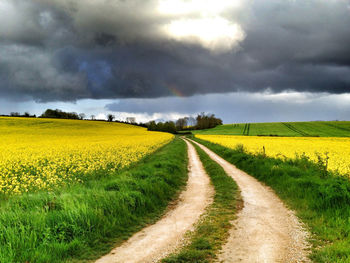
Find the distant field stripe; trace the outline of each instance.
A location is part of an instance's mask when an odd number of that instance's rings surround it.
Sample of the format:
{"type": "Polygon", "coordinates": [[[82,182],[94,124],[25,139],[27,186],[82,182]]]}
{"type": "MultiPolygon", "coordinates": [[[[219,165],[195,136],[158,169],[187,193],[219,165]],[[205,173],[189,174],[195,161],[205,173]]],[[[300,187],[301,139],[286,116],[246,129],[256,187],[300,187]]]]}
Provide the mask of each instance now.
{"type": "Polygon", "coordinates": [[[329,123],[323,123],[323,124],[328,126],[331,127],[341,130],[350,132],[350,129],[344,127],[340,127],[336,125],[329,123]]]}
{"type": "Polygon", "coordinates": [[[245,135],[249,136],[250,128],[251,124],[249,122],[247,129],[247,134],[245,135]]]}
{"type": "Polygon", "coordinates": [[[244,127],[243,134],[244,135],[246,135],[247,123],[246,123],[244,127]]]}
{"type": "Polygon", "coordinates": [[[220,125],[211,129],[191,131],[194,133],[192,134],[223,135],[265,136],[274,136],[293,137],[297,136],[308,137],[350,137],[350,121],[324,121],[302,122],[285,122],[263,123],[250,123],[247,121],[246,123],[234,124],[220,125]]]}
{"type": "Polygon", "coordinates": [[[296,128],[290,124],[288,123],[281,123],[291,130],[303,136],[310,136],[309,134],[302,131],[296,128]]]}

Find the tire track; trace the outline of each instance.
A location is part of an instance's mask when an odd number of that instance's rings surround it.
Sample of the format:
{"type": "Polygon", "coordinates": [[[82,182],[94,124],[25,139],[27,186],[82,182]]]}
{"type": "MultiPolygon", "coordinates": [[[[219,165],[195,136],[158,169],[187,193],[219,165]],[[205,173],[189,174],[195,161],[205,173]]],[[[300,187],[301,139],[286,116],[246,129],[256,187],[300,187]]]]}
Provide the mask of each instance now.
{"type": "Polygon", "coordinates": [[[112,250],[110,253],[96,261],[96,263],[141,263],[156,262],[173,252],[183,244],[185,232],[193,230],[194,226],[209,205],[213,202],[214,190],[209,178],[205,171],[193,145],[186,141],[188,146],[189,166],[189,178],[187,184],[186,190],[181,193],[178,203],[173,209],[169,211],[157,222],[153,225],[147,227],[135,234],[127,241],[120,246],[112,250]]]}
{"type": "Polygon", "coordinates": [[[325,125],[330,127],[335,128],[339,130],[350,132],[350,129],[343,127],[338,126],[330,123],[322,123],[325,125]]]}
{"type": "Polygon", "coordinates": [[[244,135],[249,136],[250,128],[250,123],[246,123],[244,127],[243,134],[244,135]]]}
{"type": "Polygon", "coordinates": [[[287,208],[271,189],[265,186],[254,178],[240,170],[204,146],[198,143],[193,141],[200,147],[215,161],[222,166],[226,173],[235,180],[240,189],[244,204],[243,209],[239,212],[238,217],[233,223],[235,227],[230,230],[230,236],[225,246],[223,247],[219,257],[219,262],[272,262],[309,262],[308,253],[309,245],[307,241],[308,235],[303,226],[293,212],[287,208]]]}
{"type": "Polygon", "coordinates": [[[307,133],[300,130],[288,123],[281,123],[284,125],[289,129],[292,131],[297,133],[305,137],[311,136],[311,135],[307,133]]]}

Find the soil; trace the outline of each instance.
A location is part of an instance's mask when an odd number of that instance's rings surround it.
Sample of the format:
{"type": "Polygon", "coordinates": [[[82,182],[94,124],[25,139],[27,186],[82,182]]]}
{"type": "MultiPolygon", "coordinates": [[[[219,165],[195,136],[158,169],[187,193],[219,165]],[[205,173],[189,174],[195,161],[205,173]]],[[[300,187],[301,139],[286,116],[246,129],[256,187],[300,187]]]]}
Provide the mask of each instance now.
{"type": "Polygon", "coordinates": [[[209,178],[205,171],[193,145],[186,141],[188,146],[189,166],[189,176],[186,188],[180,195],[179,199],[175,206],[170,209],[158,222],[145,228],[141,231],[135,234],[128,240],[120,246],[115,248],[108,254],[96,261],[98,263],[134,263],[141,262],[145,263],[152,262],[156,262],[173,252],[183,244],[185,240],[186,232],[194,230],[194,226],[199,220],[202,214],[204,214],[207,207],[213,202],[214,190],[209,178]]]}

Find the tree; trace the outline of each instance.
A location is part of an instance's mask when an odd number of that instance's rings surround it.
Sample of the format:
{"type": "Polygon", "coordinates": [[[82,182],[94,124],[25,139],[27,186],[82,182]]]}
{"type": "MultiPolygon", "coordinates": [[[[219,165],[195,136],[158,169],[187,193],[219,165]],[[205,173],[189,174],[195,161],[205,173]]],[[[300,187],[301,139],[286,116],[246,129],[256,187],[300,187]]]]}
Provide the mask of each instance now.
{"type": "Polygon", "coordinates": [[[188,119],[186,116],[185,118],[181,118],[176,121],[176,129],[179,130],[183,130],[187,125],[188,119]]]}
{"type": "Polygon", "coordinates": [[[107,118],[109,122],[112,122],[115,118],[115,116],[111,114],[108,114],[107,118]]]}
{"type": "Polygon", "coordinates": [[[177,130],[176,129],[175,123],[173,121],[169,121],[165,123],[163,129],[163,131],[175,134],[177,130]]]}
{"type": "Polygon", "coordinates": [[[148,130],[151,131],[156,131],[157,129],[157,125],[155,121],[150,121],[148,124],[148,130]]]}
{"type": "Polygon", "coordinates": [[[160,122],[156,123],[155,121],[150,121],[147,125],[148,130],[151,131],[158,131],[167,132],[171,133],[176,134],[176,131],[177,132],[175,123],[173,121],[169,121],[165,122],[166,123],[160,122]]]}
{"type": "Polygon", "coordinates": [[[90,116],[91,120],[95,120],[95,115],[92,115],[90,116]]]}
{"type": "Polygon", "coordinates": [[[222,120],[218,118],[216,118],[214,114],[209,114],[207,115],[203,112],[197,116],[196,119],[197,124],[196,125],[196,129],[204,129],[213,128],[217,126],[218,125],[222,125],[222,120]]]}
{"type": "Polygon", "coordinates": [[[197,116],[196,120],[192,117],[186,117],[178,119],[176,122],[170,121],[164,122],[166,123],[160,122],[156,123],[155,121],[150,121],[147,125],[148,130],[151,131],[160,131],[172,133],[176,134],[178,130],[194,129],[192,128],[201,129],[205,129],[212,128],[218,125],[222,125],[222,120],[218,118],[216,118],[214,114],[210,114],[206,115],[205,113],[202,113],[197,116]],[[185,127],[187,126],[189,122],[193,125],[195,124],[196,126],[189,127],[185,127]]]}
{"type": "Polygon", "coordinates": [[[11,112],[10,115],[12,117],[19,117],[20,115],[20,113],[18,112],[11,112]]]}
{"type": "Polygon", "coordinates": [[[83,120],[86,116],[84,113],[80,113],[79,116],[80,120],[83,120]]]}
{"type": "Polygon", "coordinates": [[[162,122],[158,122],[156,126],[156,131],[164,131],[164,124],[162,122]]]}
{"type": "Polygon", "coordinates": [[[70,119],[79,119],[79,117],[77,113],[75,112],[64,112],[58,109],[54,110],[50,109],[48,109],[39,117],[44,118],[53,118],[70,119]]]}

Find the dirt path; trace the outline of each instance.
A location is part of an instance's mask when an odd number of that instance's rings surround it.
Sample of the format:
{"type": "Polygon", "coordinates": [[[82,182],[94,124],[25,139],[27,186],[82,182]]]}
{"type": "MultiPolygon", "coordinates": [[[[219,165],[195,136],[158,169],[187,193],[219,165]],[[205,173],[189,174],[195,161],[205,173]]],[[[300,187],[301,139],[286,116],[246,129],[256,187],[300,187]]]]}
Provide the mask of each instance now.
{"type": "Polygon", "coordinates": [[[219,262],[247,262],[251,263],[256,262],[309,262],[307,255],[307,249],[309,246],[306,240],[308,235],[292,211],[286,208],[282,202],[271,189],[265,186],[254,178],[240,170],[211,151],[202,145],[195,142],[198,145],[214,160],[223,167],[227,174],[231,176],[239,186],[243,200],[244,206],[242,210],[238,213],[238,218],[233,222],[234,226],[230,231],[230,236],[227,243],[224,246],[219,256],[219,262]]]}
{"type": "Polygon", "coordinates": [[[156,262],[175,250],[183,243],[184,236],[187,231],[191,230],[205,210],[213,201],[214,190],[198,156],[194,148],[190,143],[186,141],[188,146],[189,164],[189,178],[187,184],[186,190],[180,194],[179,201],[175,207],[167,213],[156,223],[148,227],[137,233],[119,247],[113,249],[110,253],[96,261],[98,263],[112,263],[116,262],[121,263],[152,262],[156,262]]]}

